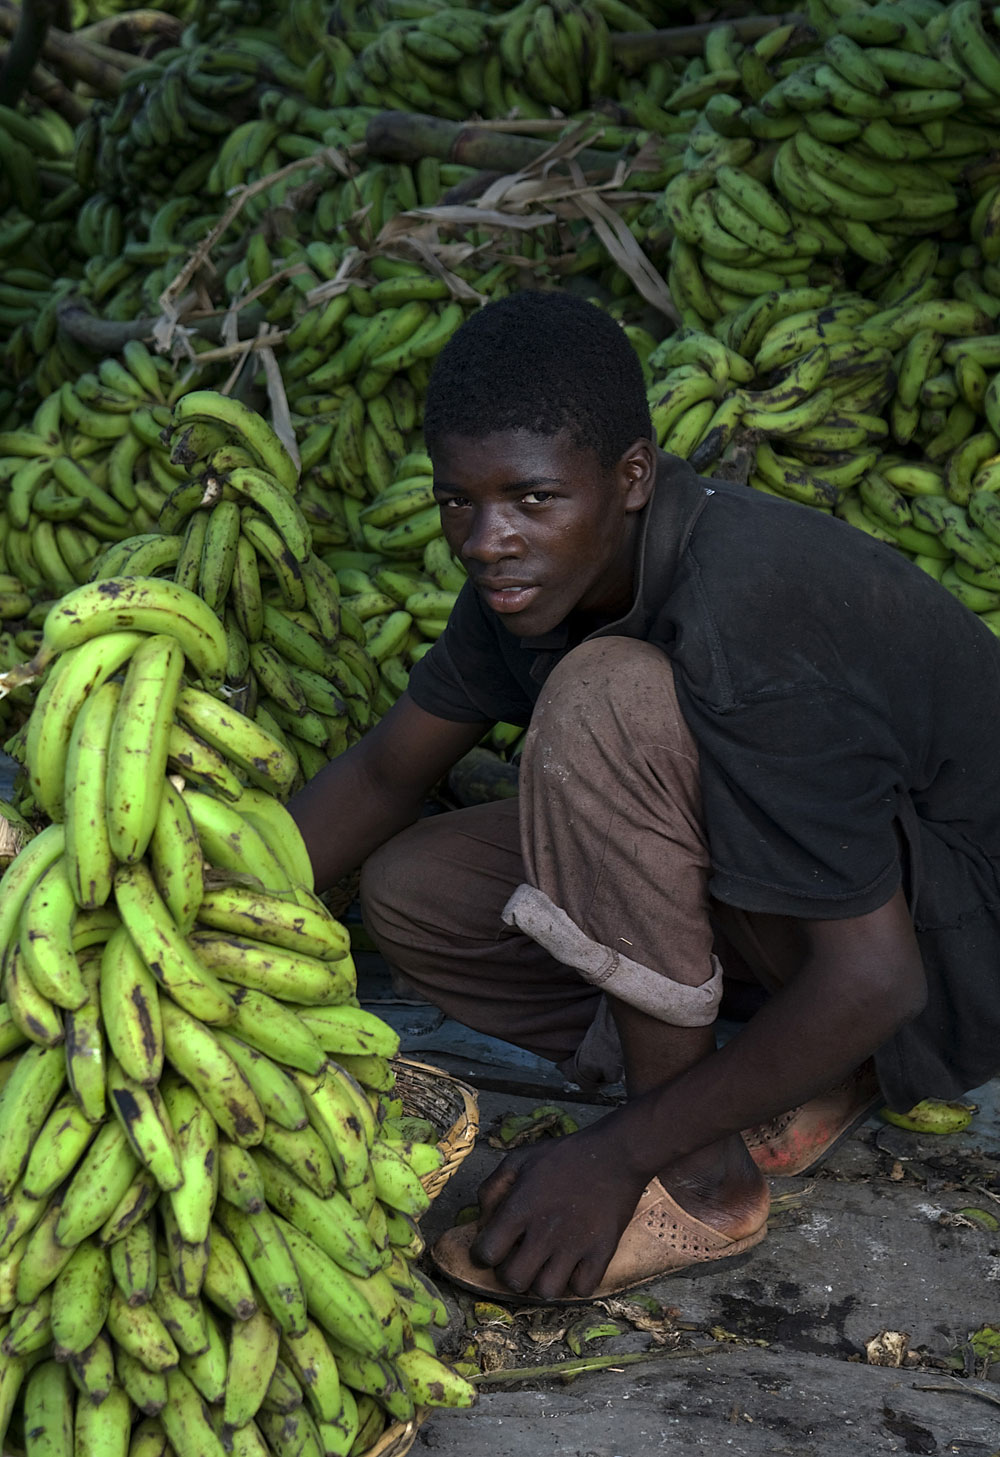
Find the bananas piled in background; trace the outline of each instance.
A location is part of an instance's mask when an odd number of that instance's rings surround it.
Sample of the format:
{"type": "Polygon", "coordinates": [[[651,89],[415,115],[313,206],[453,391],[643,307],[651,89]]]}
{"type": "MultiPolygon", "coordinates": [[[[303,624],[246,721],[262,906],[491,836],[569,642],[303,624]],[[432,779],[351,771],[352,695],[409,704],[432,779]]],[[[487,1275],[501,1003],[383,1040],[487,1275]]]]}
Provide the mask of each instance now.
{"type": "MultiPolygon", "coordinates": [[[[472,287],[455,280],[464,291],[461,300],[453,295],[447,282],[419,267],[387,258],[373,268],[369,279],[357,278],[340,292],[318,286],[308,298],[316,298],[288,335],[284,371],[289,404],[305,420],[312,439],[308,448],[303,442],[303,458],[320,484],[360,500],[376,495],[392,481],[397,463],[420,443],[423,398],[432,361],[463,320],[472,301],[487,296],[481,276],[472,287]],[[321,455],[317,447],[320,440],[327,442],[321,455]]],[[[491,269],[485,286],[492,282],[499,294],[503,266],[491,269]]]]}
{"type": "Polygon", "coordinates": [[[782,24],[748,47],[728,25],[709,34],[702,64],[660,99],[665,132],[679,116],[689,127],[682,168],[646,210],[654,257],[657,226],[666,241],[667,276],[684,323],[646,355],[650,403],[659,443],[707,474],[717,473],[840,517],[909,555],[994,628],[1000,625],[994,502],[998,434],[996,321],[1000,316],[1000,190],[988,162],[1000,142],[1000,45],[978,5],[967,0],[932,9],[908,0],[874,6],[821,1],[809,7],[810,28],[782,24]]]}
{"type": "MultiPolygon", "coordinates": [[[[73,130],[57,112],[41,107],[29,115],[25,110],[0,105],[0,211],[5,219],[0,227],[0,354],[18,333],[27,347],[30,336],[40,329],[38,321],[50,303],[69,287],[56,272],[79,267],[72,255],[74,212],[82,196],[72,174],[73,130]]],[[[0,422],[15,403],[13,386],[17,370],[5,370],[0,389],[0,422]]],[[[35,352],[40,352],[53,342],[49,336],[35,352]]]]}
{"type": "Polygon", "coordinates": [[[394,1087],[395,1033],[357,1005],[348,934],[313,894],[308,855],[281,800],[296,769],[292,757],[217,696],[227,671],[227,634],[205,599],[166,579],[118,577],[77,587],[47,612],[36,659],[7,683],[46,674],[25,735],[26,772],[49,821],[16,857],[0,882],[3,994],[0,1004],[0,1198],[0,1440],[77,1453],[171,1448],[180,1457],[207,1457],[225,1451],[337,1454],[366,1451],[390,1422],[409,1420],[420,1406],[471,1404],[475,1390],[436,1357],[432,1329],[448,1320],[441,1299],[416,1269],[426,1178],[442,1160],[431,1125],[406,1119],[394,1087]],[[215,735],[217,763],[241,765],[210,787],[185,760],[191,722],[215,735]]]}
{"type": "MultiPolygon", "coordinates": [[[[0,612],[15,623],[80,582],[119,576],[168,577],[197,594],[221,619],[227,639],[227,695],[286,745],[306,779],[366,730],[401,690],[395,659],[406,665],[440,632],[464,575],[445,551],[432,576],[414,574],[401,582],[398,572],[422,562],[425,546],[443,548],[438,513],[430,494],[430,463],[423,451],[394,456],[386,471],[397,479],[369,504],[319,484],[318,451],[328,455],[335,436],[334,424],[314,424],[303,441],[304,479],[267,422],[240,402],[213,391],[187,390],[169,407],[162,399],[171,377],[141,343],[133,342],[122,361],[103,361],[98,371],[46,398],[27,427],[0,435],[7,489],[0,536],[13,590],[0,600],[0,612]],[[342,596],[333,565],[343,547],[365,550],[367,563],[384,561],[393,590],[357,601],[342,596]]],[[[22,688],[13,705],[22,709],[30,689],[22,688]]],[[[399,449],[406,447],[389,411],[399,449]]]]}
{"type": "Polygon", "coordinates": [[[256,114],[260,89],[281,77],[296,90],[302,86],[302,71],[285,56],[278,43],[244,34],[235,46],[199,44],[168,50],[131,75],[114,103],[97,103],[78,132],[74,161],[76,177],[81,186],[99,188],[109,192],[188,195],[199,190],[206,180],[216,146],[242,121],[256,114]]]}
{"type": "MultiPolygon", "coordinates": [[[[732,27],[718,27],[705,46],[716,88],[694,115],[682,171],[669,183],[656,210],[663,226],[674,234],[669,250],[671,287],[688,324],[705,328],[768,292],[835,281],[866,263],[885,268],[899,262],[914,236],[940,233],[960,222],[966,173],[999,139],[996,97],[954,62],[945,26],[929,22],[921,7],[902,0],[891,6],[841,6],[835,17],[825,5],[809,9],[816,30],[788,25],[774,29],[751,46],[742,48],[732,27]]],[[[963,0],[941,12],[945,20],[969,9],[963,0]]],[[[1000,55],[983,32],[984,47],[1000,55]]]]}
{"type": "MultiPolygon", "coordinates": [[[[386,26],[355,56],[346,81],[355,100],[364,104],[425,112],[460,121],[474,112],[497,117],[514,110],[523,117],[547,117],[552,106],[564,112],[579,112],[612,90],[613,63],[609,25],[595,0],[557,0],[541,4],[523,2],[497,16],[463,7],[435,6],[419,19],[401,19],[386,26]]],[[[639,29],[648,23],[639,14],[639,29]]]]}
{"type": "Polygon", "coordinates": [[[356,547],[327,552],[324,559],[335,572],[341,593],[341,610],[363,623],[366,652],[377,668],[379,682],[371,704],[379,717],[404,692],[410,668],[442,633],[466,574],[452,554],[440,532],[438,509],[433,503],[430,462],[426,456],[411,459],[412,474],[403,475],[366,507],[354,514],[356,547]],[[387,536],[394,550],[387,551],[383,544],[387,536]]]}
{"type": "Polygon", "coordinates": [[[48,106],[39,106],[30,114],[6,105],[0,105],[0,134],[4,138],[0,153],[0,203],[4,208],[15,207],[28,217],[47,223],[69,209],[73,183],[72,158],[74,143],[74,130],[57,111],[48,106]]]}
{"type": "MultiPolygon", "coordinates": [[[[331,279],[353,245],[370,247],[384,223],[408,208],[435,204],[447,188],[472,175],[474,169],[428,156],[414,163],[385,163],[364,155],[365,126],[388,101],[380,94],[360,105],[345,82],[357,58],[378,38],[415,35],[455,56],[454,43],[438,34],[515,36],[528,20],[543,33],[547,51],[574,56],[598,102],[600,75],[583,31],[596,33],[606,54],[609,29],[643,28],[643,11],[618,3],[526,7],[490,14],[425,0],[375,1],[370,5],[302,4],[270,13],[270,32],[247,17],[240,25],[197,7],[179,42],[129,70],[116,100],[96,99],[74,134],[53,113],[63,179],[37,219],[45,232],[44,253],[55,265],[48,289],[34,264],[41,233],[30,228],[35,212],[17,215],[0,252],[12,277],[9,303],[0,296],[0,342],[4,337],[3,307],[9,308],[8,370],[25,403],[8,423],[19,424],[36,400],[94,365],[94,359],[55,323],[66,294],[74,294],[104,320],[127,321],[160,313],[160,295],[217,219],[234,190],[278,173],[273,182],[247,200],[240,218],[220,241],[221,257],[198,280],[218,308],[251,306],[245,318],[308,332],[309,292],[331,279]],[[254,303],[244,296],[262,282],[258,268],[247,283],[247,220],[262,230],[280,279],[254,303]],[[310,240],[326,261],[318,267],[305,250],[310,240]],[[315,167],[284,173],[287,164],[314,160],[315,167]],[[339,149],[343,166],[330,169],[329,148],[339,149]]],[[[537,243],[522,237],[513,250],[546,265],[550,254],[590,244],[586,257],[597,267],[606,257],[587,225],[549,230],[537,243]]],[[[54,143],[45,139],[46,112],[21,108],[11,116],[27,137],[17,156],[32,167],[31,197],[39,192],[38,166],[54,143]]],[[[432,116],[445,115],[459,87],[460,67],[442,62],[421,103],[432,116]]],[[[512,103],[500,95],[462,102],[459,115],[507,116],[512,103]]],[[[635,152],[645,133],[620,127],[601,144],[635,152]]],[[[227,368],[218,360],[198,380],[209,388],[224,381],[227,368]]],[[[477,267],[459,270],[472,287],[491,277],[488,265],[477,267]]],[[[589,112],[595,130],[610,130],[607,114],[589,112]]],[[[468,61],[476,77],[488,45],[468,61]]],[[[628,280],[612,268],[615,286],[628,292],[628,280]]],[[[289,360],[289,385],[297,378],[298,361],[289,360]]],[[[628,89],[642,91],[637,78],[628,77],[628,89]]]]}
{"type": "Polygon", "coordinates": [[[712,333],[684,330],[657,348],[653,357],[670,367],[649,393],[660,442],[709,475],[742,453],[752,487],[834,514],[910,556],[996,631],[1000,628],[1000,404],[1000,334],[996,333],[1000,301],[979,284],[973,292],[952,269],[940,269],[941,249],[935,240],[916,243],[873,298],[845,291],[794,289],[768,295],[712,333]]]}
{"type": "Polygon", "coordinates": [[[26,426],[0,432],[0,475],[4,484],[0,521],[0,556],[5,570],[16,575],[27,590],[53,596],[85,580],[106,544],[142,532],[157,532],[160,508],[180,479],[161,444],[160,433],[169,420],[168,392],[174,385],[173,371],[137,340],[126,344],[122,358],[109,358],[65,382],[38,405],[26,426]]]}
{"type": "MultiPolygon", "coordinates": [[[[659,442],[703,471],[731,472],[758,488],[867,524],[929,562],[954,590],[952,519],[916,526],[882,485],[919,467],[926,487],[943,479],[966,517],[990,475],[992,353],[959,350],[959,340],[989,338],[999,315],[1000,188],[987,160],[1000,141],[1000,52],[990,19],[970,0],[932,9],[917,0],[872,5],[814,0],[807,22],[783,22],[749,45],[731,23],[712,28],[700,54],[604,68],[617,32],[648,26],[650,7],[611,0],[467,9],[438,0],[373,0],[370,4],[299,2],[238,25],[197,6],[180,43],[131,73],[116,103],[97,102],[74,140],[74,222],[56,221],[68,275],[31,270],[22,218],[0,240],[11,289],[8,355],[19,392],[6,423],[56,444],[19,443],[0,468],[16,484],[0,518],[7,569],[37,602],[97,572],[170,576],[191,584],[201,530],[209,544],[203,590],[228,627],[230,680],[309,772],[368,726],[400,692],[410,665],[440,630],[462,574],[450,560],[429,572],[422,552],[441,550],[419,428],[432,358],[471,307],[506,290],[584,269],[641,349],[659,442]],[[160,295],[236,190],[277,172],[276,181],[252,195],[195,280],[200,297],[275,335],[273,348],[302,466],[292,515],[283,523],[301,540],[304,523],[341,599],[333,690],[305,706],[290,673],[321,674],[332,650],[283,565],[254,548],[270,636],[251,637],[260,612],[217,590],[228,569],[237,514],[252,508],[230,484],[203,503],[205,471],[226,474],[233,439],[184,460],[159,438],[183,394],[221,387],[233,358],[194,336],[186,358],[158,359],[133,423],[122,357],[96,359],[56,324],[69,287],[107,321],[158,313],[160,295]],[[429,206],[473,169],[432,157],[392,163],[365,154],[365,128],[378,105],[416,106],[438,117],[512,115],[580,118],[641,169],[617,210],[670,283],[683,325],[666,340],[586,225],[557,223],[504,241],[464,222],[443,230],[445,270],[377,244],[385,224],[429,206]],[[262,691],[250,650],[274,687],[262,691]]],[[[249,356],[234,393],[260,408],[266,379],[249,356]]],[[[994,583],[981,578],[962,597],[990,612],[994,583]]],[[[977,536],[962,572],[988,572],[977,536]]]]}

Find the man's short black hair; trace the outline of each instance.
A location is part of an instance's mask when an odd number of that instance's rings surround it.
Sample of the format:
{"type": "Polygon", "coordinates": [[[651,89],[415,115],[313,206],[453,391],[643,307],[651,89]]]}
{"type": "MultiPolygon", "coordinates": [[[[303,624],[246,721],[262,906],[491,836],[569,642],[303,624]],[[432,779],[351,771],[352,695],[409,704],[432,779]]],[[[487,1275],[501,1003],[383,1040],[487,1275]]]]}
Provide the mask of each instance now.
{"type": "Polygon", "coordinates": [[[524,290],[488,303],[467,318],[437,357],[430,377],[423,420],[424,439],[429,452],[444,435],[475,437],[517,429],[548,436],[566,430],[578,448],[594,451],[603,466],[610,468],[638,438],[651,439],[652,428],[642,367],[634,349],[620,325],[601,308],[570,292],[524,290]]]}

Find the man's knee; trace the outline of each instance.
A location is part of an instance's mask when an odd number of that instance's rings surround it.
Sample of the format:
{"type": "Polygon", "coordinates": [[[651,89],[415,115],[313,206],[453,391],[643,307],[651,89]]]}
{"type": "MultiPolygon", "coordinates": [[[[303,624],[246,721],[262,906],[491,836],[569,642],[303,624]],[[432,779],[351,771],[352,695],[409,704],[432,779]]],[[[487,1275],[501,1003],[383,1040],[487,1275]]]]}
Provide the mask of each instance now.
{"type": "Polygon", "coordinates": [[[588,640],[569,652],[550,673],[537,703],[524,753],[550,745],[604,746],[615,759],[624,751],[629,758],[632,746],[654,745],[697,762],[697,748],[678,707],[672,664],[662,649],[637,639],[610,636],[588,640]]]}
{"type": "Polygon", "coordinates": [[[573,691],[582,684],[595,694],[611,689],[623,690],[628,694],[644,689],[674,696],[672,664],[662,650],[647,642],[629,637],[605,636],[586,640],[564,656],[548,676],[541,697],[545,700],[573,691]]]}

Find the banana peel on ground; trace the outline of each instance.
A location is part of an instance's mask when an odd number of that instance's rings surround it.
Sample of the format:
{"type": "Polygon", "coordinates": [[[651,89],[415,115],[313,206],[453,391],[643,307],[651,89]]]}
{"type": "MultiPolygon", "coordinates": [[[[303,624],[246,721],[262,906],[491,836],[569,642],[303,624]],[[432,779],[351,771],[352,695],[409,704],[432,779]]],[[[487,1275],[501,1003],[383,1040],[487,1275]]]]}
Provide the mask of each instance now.
{"type": "Polygon", "coordinates": [[[497,1130],[487,1138],[489,1146],[507,1151],[537,1141],[546,1136],[561,1136],[578,1131],[579,1125],[565,1110],[554,1105],[540,1105],[527,1114],[509,1113],[500,1120],[497,1130]]]}
{"type": "Polygon", "coordinates": [[[926,1099],[919,1102],[906,1112],[901,1113],[886,1107],[881,1108],[880,1116],[893,1126],[917,1133],[945,1135],[961,1132],[968,1126],[978,1109],[977,1105],[953,1101],[926,1099]]]}
{"type": "Polygon", "coordinates": [[[9,802],[0,800],[0,873],[7,868],[20,850],[34,835],[34,829],[19,811],[9,802]]]}

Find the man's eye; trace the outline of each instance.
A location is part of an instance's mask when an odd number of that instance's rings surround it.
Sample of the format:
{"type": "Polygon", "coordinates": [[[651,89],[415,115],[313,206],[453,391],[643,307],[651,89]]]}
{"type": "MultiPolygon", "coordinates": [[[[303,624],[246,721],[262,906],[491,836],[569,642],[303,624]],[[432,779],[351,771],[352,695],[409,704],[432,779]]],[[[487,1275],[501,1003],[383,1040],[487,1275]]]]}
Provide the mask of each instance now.
{"type": "Polygon", "coordinates": [[[468,504],[468,499],[460,496],[451,496],[439,499],[437,503],[442,509],[462,507],[468,504]]]}
{"type": "Polygon", "coordinates": [[[546,490],[540,489],[525,493],[522,499],[529,504],[544,504],[553,498],[553,493],[546,490]]]}

